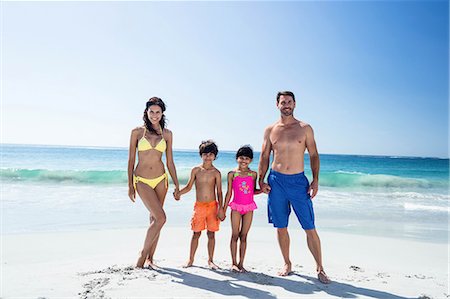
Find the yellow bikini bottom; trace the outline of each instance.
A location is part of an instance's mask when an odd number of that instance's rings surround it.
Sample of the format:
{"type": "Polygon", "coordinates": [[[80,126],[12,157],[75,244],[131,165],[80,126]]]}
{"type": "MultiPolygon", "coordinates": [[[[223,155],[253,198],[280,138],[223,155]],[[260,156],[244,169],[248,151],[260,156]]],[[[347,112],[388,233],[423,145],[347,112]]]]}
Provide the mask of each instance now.
{"type": "Polygon", "coordinates": [[[135,190],[136,190],[136,186],[137,182],[141,182],[148,185],[149,186],[153,189],[163,180],[165,179],[166,181],[165,183],[167,189],[168,187],[168,177],[167,173],[165,173],[160,176],[156,178],[150,179],[149,179],[134,175],[133,178],[133,182],[135,190]]]}

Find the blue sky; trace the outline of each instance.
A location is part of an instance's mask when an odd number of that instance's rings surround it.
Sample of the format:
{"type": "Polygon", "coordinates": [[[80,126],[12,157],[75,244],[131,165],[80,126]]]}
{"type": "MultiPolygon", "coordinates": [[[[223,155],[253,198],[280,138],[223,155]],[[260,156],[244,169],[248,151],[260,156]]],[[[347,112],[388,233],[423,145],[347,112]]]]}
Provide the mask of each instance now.
{"type": "Polygon", "coordinates": [[[264,128],[280,118],[274,102],[278,90],[292,90],[297,96],[296,117],[310,123],[314,129],[320,153],[343,154],[429,156],[448,157],[448,88],[449,10],[448,1],[312,2],[76,2],[2,2],[2,143],[128,147],[130,130],[140,124],[146,100],[152,96],[160,96],[167,104],[168,127],[174,132],[174,147],[178,149],[195,149],[201,140],[212,138],[225,150],[234,150],[242,144],[250,144],[260,150],[264,128]]]}

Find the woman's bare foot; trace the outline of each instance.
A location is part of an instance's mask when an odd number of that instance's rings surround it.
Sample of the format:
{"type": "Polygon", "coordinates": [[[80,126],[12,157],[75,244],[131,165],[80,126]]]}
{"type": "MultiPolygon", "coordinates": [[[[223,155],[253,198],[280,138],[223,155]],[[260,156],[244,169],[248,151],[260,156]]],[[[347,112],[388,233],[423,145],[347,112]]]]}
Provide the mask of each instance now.
{"type": "Polygon", "coordinates": [[[212,261],[208,261],[208,267],[213,270],[216,270],[220,268],[212,261]]]}
{"type": "Polygon", "coordinates": [[[241,270],[238,265],[233,264],[231,268],[231,271],[234,272],[239,272],[240,274],[241,270]]]}
{"type": "Polygon", "coordinates": [[[325,284],[329,284],[331,281],[326,274],[322,268],[319,272],[318,270],[318,279],[321,283],[325,284]]]}
{"type": "Polygon", "coordinates": [[[136,268],[143,268],[146,261],[146,256],[143,255],[142,252],[141,252],[139,257],[136,263],[136,268]]]}
{"type": "Polygon", "coordinates": [[[182,267],[185,268],[191,267],[193,264],[193,260],[189,260],[189,261],[185,263],[182,267]]]}
{"type": "Polygon", "coordinates": [[[292,271],[291,270],[291,264],[285,264],[282,270],[278,272],[278,275],[281,276],[286,276],[290,275],[292,271]]]}

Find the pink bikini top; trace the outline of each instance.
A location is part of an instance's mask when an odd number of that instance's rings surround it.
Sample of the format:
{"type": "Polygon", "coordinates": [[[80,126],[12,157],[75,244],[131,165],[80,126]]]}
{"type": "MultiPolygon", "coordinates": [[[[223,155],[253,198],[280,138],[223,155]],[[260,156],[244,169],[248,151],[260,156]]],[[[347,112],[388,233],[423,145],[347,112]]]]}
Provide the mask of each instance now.
{"type": "Polygon", "coordinates": [[[251,202],[253,202],[254,188],[254,180],[252,175],[249,171],[247,175],[248,176],[242,177],[236,172],[234,174],[234,178],[232,183],[232,187],[234,195],[234,200],[236,203],[247,204],[251,202]]]}

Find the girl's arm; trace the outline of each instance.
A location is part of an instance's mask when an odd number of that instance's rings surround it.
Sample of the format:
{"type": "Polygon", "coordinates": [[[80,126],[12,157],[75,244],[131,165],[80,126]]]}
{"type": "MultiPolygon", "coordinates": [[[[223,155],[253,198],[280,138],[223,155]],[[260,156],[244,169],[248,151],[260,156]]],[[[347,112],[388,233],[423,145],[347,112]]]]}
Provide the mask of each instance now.
{"type": "Polygon", "coordinates": [[[234,173],[234,171],[230,171],[228,174],[227,179],[227,190],[225,198],[223,205],[223,209],[225,215],[226,213],[226,211],[232,195],[233,194],[232,185],[234,173]]]}
{"type": "Polygon", "coordinates": [[[179,183],[173,158],[173,151],[172,147],[173,141],[172,133],[169,129],[166,132],[166,141],[167,145],[166,154],[166,163],[168,170],[173,182],[175,185],[175,192],[178,192],[179,188],[179,183]]]}
{"type": "Polygon", "coordinates": [[[189,192],[191,190],[194,183],[195,182],[196,174],[197,173],[199,169],[198,167],[194,167],[191,172],[190,178],[186,186],[181,189],[178,193],[178,196],[180,196],[184,194],[189,192]]]}
{"type": "Polygon", "coordinates": [[[130,140],[129,152],[128,165],[128,195],[130,199],[134,202],[135,200],[136,192],[134,187],[133,178],[136,157],[137,139],[138,141],[137,134],[139,129],[137,128],[132,130],[130,140]]]}
{"type": "Polygon", "coordinates": [[[262,193],[263,192],[262,190],[257,188],[257,183],[256,185],[257,179],[257,173],[253,171],[252,170],[252,174],[254,183],[254,195],[257,195],[262,193]]]}

